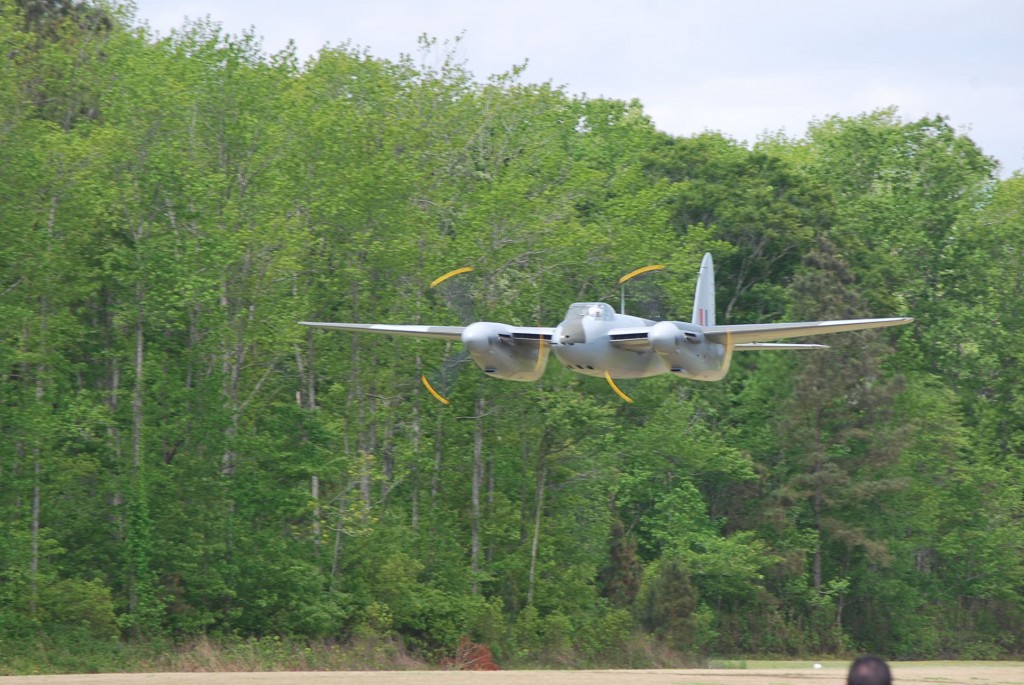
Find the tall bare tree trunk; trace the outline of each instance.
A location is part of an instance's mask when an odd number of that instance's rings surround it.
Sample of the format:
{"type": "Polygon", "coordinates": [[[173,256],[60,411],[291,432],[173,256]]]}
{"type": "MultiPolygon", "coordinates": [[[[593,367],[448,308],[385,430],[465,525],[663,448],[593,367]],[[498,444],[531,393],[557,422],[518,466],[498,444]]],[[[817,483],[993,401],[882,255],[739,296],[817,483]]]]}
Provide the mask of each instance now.
{"type": "Polygon", "coordinates": [[[314,548],[317,557],[319,560],[321,543],[321,523],[322,511],[320,501],[320,484],[319,479],[315,474],[311,476],[311,487],[310,485],[311,498],[314,504],[313,511],[313,520],[312,524],[314,548]]]}
{"type": "MultiPolygon", "coordinates": [[[[296,368],[299,376],[299,389],[296,394],[298,405],[303,409],[311,412],[316,410],[315,393],[314,353],[312,341],[312,330],[307,328],[306,337],[306,361],[304,362],[301,348],[296,344],[295,351],[296,368]]],[[[310,484],[310,497],[313,502],[312,523],[312,533],[314,549],[317,559],[321,557],[323,511],[320,500],[320,480],[317,474],[312,474],[310,484]]],[[[303,429],[302,441],[308,443],[309,437],[303,429]]],[[[293,280],[292,292],[293,296],[297,296],[297,289],[293,280]]]]}
{"type": "Polygon", "coordinates": [[[313,410],[317,409],[315,360],[314,347],[314,339],[312,329],[307,329],[306,344],[308,371],[306,375],[306,388],[305,401],[308,409],[313,410]]]}
{"type": "Polygon", "coordinates": [[[823,486],[819,476],[823,466],[821,456],[824,450],[821,428],[823,420],[821,407],[816,408],[816,425],[814,445],[815,462],[812,467],[813,481],[812,508],[814,516],[814,525],[817,534],[815,544],[812,566],[812,580],[815,591],[820,593],[823,580],[822,573],[822,558],[821,521],[823,509],[823,486]]]}
{"type": "MultiPolygon", "coordinates": [[[[41,447],[37,441],[33,447],[33,490],[31,508],[30,533],[30,554],[29,573],[32,595],[30,603],[34,612],[37,593],[37,584],[40,561],[41,495],[41,466],[42,454],[41,447]]],[[[46,292],[39,299],[39,340],[41,356],[43,360],[36,369],[35,386],[35,401],[41,408],[45,397],[46,360],[48,356],[48,347],[49,301],[46,292]]],[[[52,244],[54,236],[58,198],[51,195],[47,224],[47,233],[52,244]]],[[[25,331],[26,339],[29,331],[25,331]]]]}
{"type": "MultiPolygon", "coordinates": [[[[418,384],[414,392],[412,411],[412,436],[411,493],[411,526],[414,532],[419,530],[419,478],[420,474],[419,467],[420,452],[422,441],[422,430],[420,414],[420,409],[421,394],[418,384]]],[[[422,374],[422,363],[420,355],[417,353],[415,360],[417,375],[422,374]]]]}
{"type": "Polygon", "coordinates": [[[335,536],[331,570],[331,584],[333,588],[339,577],[343,560],[344,546],[345,523],[344,516],[347,503],[346,491],[342,488],[338,496],[338,506],[335,532],[335,536]]]}
{"type": "Polygon", "coordinates": [[[532,605],[534,593],[536,576],[536,565],[538,553],[540,530],[544,503],[546,479],[546,460],[542,455],[538,466],[536,496],[536,504],[532,537],[530,563],[528,581],[527,606],[532,605]]]}
{"type": "Polygon", "coordinates": [[[137,314],[135,330],[134,368],[135,378],[132,397],[132,464],[133,470],[137,475],[142,459],[143,437],[144,341],[143,307],[142,303],[144,294],[142,283],[136,285],[136,296],[137,314]]]}
{"type": "Polygon", "coordinates": [[[34,477],[31,513],[30,534],[31,538],[30,545],[30,564],[29,573],[31,593],[30,605],[33,612],[35,611],[35,603],[38,589],[37,585],[39,566],[39,550],[41,494],[40,485],[41,470],[40,459],[37,452],[34,463],[33,472],[34,477]]]}
{"type": "MultiPolygon", "coordinates": [[[[486,459],[485,463],[487,487],[486,494],[486,506],[485,513],[490,521],[495,514],[494,507],[495,483],[495,467],[493,455],[486,459]]],[[[489,565],[493,560],[494,544],[492,539],[486,547],[485,560],[489,565]]]]}
{"type": "Polygon", "coordinates": [[[478,586],[481,529],[481,513],[480,498],[482,483],[484,475],[483,460],[483,418],[485,401],[481,394],[476,400],[475,411],[474,443],[472,468],[471,501],[471,569],[472,578],[471,593],[478,594],[478,586]]]}
{"type": "MultiPolygon", "coordinates": [[[[395,475],[394,440],[396,425],[392,412],[388,411],[385,418],[384,436],[379,458],[383,472],[380,501],[381,505],[386,507],[394,482],[395,475]]],[[[384,402],[390,410],[390,399],[384,402]]]]}
{"type": "Polygon", "coordinates": [[[440,487],[440,476],[442,467],[443,453],[443,426],[442,415],[437,413],[434,450],[434,466],[431,483],[431,510],[436,510],[440,487]]]}
{"type": "MultiPolygon", "coordinates": [[[[411,476],[411,526],[414,533],[418,532],[419,524],[420,451],[422,442],[421,409],[421,384],[417,383],[413,392],[412,420],[411,424],[413,448],[412,453],[411,476]]],[[[423,301],[424,293],[422,286],[417,288],[416,299],[416,324],[420,324],[420,313],[423,309],[423,301]]],[[[417,377],[421,377],[423,373],[422,358],[417,347],[415,358],[415,368],[417,377]]],[[[421,239],[419,254],[423,256],[425,249],[424,244],[421,239]]],[[[422,258],[418,266],[422,267],[422,258]]]]}
{"type": "MultiPolygon", "coordinates": [[[[239,365],[237,345],[233,354],[230,350],[225,350],[221,369],[225,384],[224,391],[231,415],[228,425],[224,428],[225,442],[225,448],[221,458],[221,474],[229,478],[233,475],[235,464],[235,455],[234,448],[238,430],[237,417],[237,377],[239,365]]],[[[222,284],[222,292],[220,302],[226,320],[231,320],[230,303],[228,292],[228,284],[226,280],[222,284]]]]}
{"type": "MultiPolygon", "coordinates": [[[[142,283],[137,283],[136,288],[136,306],[135,341],[133,358],[134,380],[132,392],[132,422],[131,459],[132,507],[141,507],[143,502],[139,501],[142,492],[142,454],[143,450],[144,368],[144,338],[143,303],[144,291],[142,283]]],[[[134,614],[139,611],[139,592],[140,574],[144,572],[138,553],[132,552],[131,558],[128,600],[129,613],[134,614]]],[[[132,529],[129,533],[131,537],[129,548],[139,543],[138,536],[143,532],[132,529]]],[[[130,524],[133,528],[141,523],[141,515],[129,515],[130,524]]]]}
{"type": "MultiPolygon", "coordinates": [[[[360,341],[359,336],[352,337],[350,349],[348,389],[347,396],[347,407],[357,406],[356,420],[354,422],[351,413],[346,412],[346,428],[342,440],[342,446],[345,457],[343,466],[338,476],[338,503],[334,530],[335,534],[331,570],[331,583],[334,588],[339,580],[344,559],[346,526],[345,516],[348,504],[348,489],[352,483],[350,467],[353,459],[353,441],[350,436],[357,436],[354,453],[362,459],[362,436],[363,412],[362,391],[359,381],[360,341]]],[[[356,317],[358,315],[358,288],[354,282],[350,292],[350,297],[356,317]]]]}
{"type": "MultiPolygon", "coordinates": [[[[108,422],[107,433],[115,461],[119,466],[122,462],[123,448],[120,429],[116,417],[120,407],[121,364],[118,355],[111,355],[109,367],[107,406],[112,420],[108,422]]],[[[123,511],[124,495],[120,483],[112,496],[110,504],[113,511],[112,517],[122,540],[125,534],[125,519],[123,511]]],[[[108,338],[106,342],[108,349],[115,349],[116,329],[114,317],[115,300],[112,294],[108,293],[106,297],[106,305],[107,315],[106,326],[108,338]]]]}

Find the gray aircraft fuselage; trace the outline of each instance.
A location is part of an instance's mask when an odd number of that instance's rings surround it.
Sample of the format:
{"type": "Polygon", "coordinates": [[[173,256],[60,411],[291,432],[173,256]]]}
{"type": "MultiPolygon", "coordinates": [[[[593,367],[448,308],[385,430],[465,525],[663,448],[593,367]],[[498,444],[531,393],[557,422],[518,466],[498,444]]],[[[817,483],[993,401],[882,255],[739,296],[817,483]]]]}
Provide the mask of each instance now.
{"type": "MultiPolygon", "coordinates": [[[[728,346],[707,342],[683,343],[678,352],[686,352],[686,364],[673,365],[670,360],[680,355],[663,356],[650,347],[643,349],[630,349],[613,345],[612,331],[630,328],[653,330],[659,322],[615,312],[609,304],[597,302],[571,304],[564,320],[555,327],[551,342],[552,351],[559,362],[573,371],[584,375],[622,379],[644,378],[671,372],[682,377],[697,380],[719,380],[728,370],[728,346]]],[[[678,322],[671,322],[675,333],[678,322]]]]}

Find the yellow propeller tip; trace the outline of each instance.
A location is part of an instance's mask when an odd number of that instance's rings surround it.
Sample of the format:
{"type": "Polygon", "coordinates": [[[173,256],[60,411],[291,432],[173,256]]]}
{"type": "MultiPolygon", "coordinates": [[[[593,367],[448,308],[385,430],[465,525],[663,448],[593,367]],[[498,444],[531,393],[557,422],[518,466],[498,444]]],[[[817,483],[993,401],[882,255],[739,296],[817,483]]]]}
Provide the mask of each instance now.
{"type": "Polygon", "coordinates": [[[449,272],[434,280],[430,283],[430,287],[432,288],[452,277],[460,274],[473,271],[473,266],[466,266],[449,272]]]}
{"type": "Polygon", "coordinates": [[[438,393],[431,385],[427,379],[425,375],[421,375],[421,380],[423,384],[432,396],[440,402],[445,405],[450,405],[450,401],[445,398],[438,393]]]}
{"type": "Polygon", "coordinates": [[[651,265],[637,269],[627,274],[618,280],[618,284],[620,285],[633,278],[642,274],[653,271],[662,270],[666,267],[663,265],[651,265]]]}
{"type": "Polygon", "coordinates": [[[615,393],[623,400],[628,403],[634,403],[634,401],[621,390],[616,384],[610,375],[609,371],[605,371],[605,377],[607,381],[615,393]]]}

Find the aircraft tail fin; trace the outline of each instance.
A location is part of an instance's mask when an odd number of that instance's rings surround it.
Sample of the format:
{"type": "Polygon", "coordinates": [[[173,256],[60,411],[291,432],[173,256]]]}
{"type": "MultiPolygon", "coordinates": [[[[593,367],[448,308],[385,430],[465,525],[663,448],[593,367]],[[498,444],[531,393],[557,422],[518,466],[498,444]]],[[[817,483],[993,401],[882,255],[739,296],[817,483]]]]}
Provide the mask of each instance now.
{"type": "Polygon", "coordinates": [[[703,327],[715,326],[715,302],[714,279],[714,269],[711,253],[706,253],[703,258],[698,275],[693,308],[692,323],[703,327]]]}

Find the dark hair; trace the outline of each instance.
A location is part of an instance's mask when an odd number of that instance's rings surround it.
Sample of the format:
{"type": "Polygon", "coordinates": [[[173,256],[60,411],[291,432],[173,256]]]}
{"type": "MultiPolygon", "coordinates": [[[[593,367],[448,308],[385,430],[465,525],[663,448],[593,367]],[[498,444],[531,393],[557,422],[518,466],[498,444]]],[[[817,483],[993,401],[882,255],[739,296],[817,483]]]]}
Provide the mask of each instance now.
{"type": "Polygon", "coordinates": [[[890,669],[884,660],[875,656],[866,655],[857,658],[850,666],[846,685],[892,685],[892,678],[890,669]]]}

